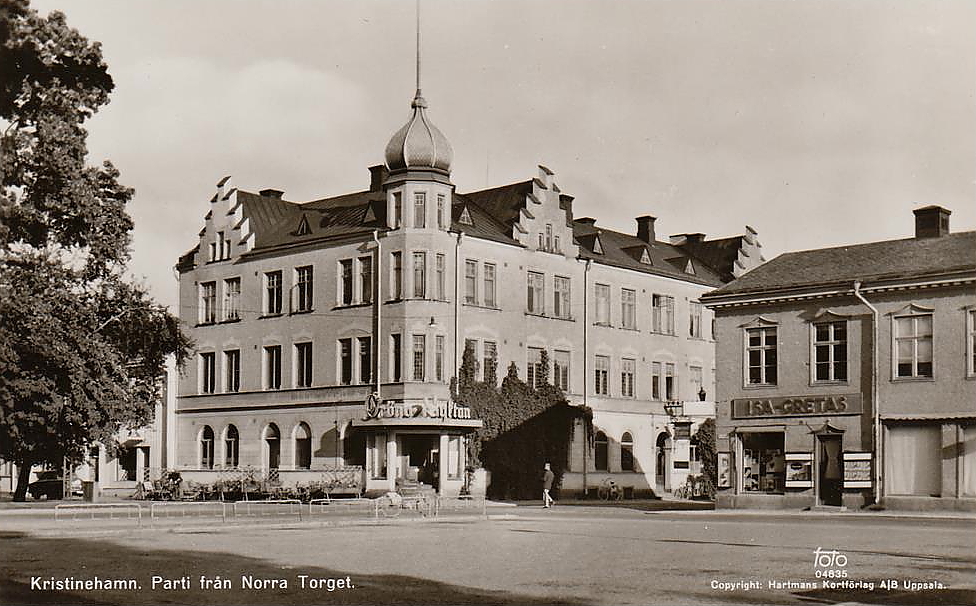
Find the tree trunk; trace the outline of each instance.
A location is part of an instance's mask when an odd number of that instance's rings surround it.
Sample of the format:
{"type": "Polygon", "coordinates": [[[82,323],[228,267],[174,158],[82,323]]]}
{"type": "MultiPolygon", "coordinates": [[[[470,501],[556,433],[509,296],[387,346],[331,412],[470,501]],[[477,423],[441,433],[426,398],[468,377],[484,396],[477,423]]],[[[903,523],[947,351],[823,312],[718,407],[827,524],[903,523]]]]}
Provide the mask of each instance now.
{"type": "Polygon", "coordinates": [[[18,480],[13,499],[16,502],[22,502],[26,501],[26,498],[32,465],[31,460],[23,460],[18,466],[18,480]]]}

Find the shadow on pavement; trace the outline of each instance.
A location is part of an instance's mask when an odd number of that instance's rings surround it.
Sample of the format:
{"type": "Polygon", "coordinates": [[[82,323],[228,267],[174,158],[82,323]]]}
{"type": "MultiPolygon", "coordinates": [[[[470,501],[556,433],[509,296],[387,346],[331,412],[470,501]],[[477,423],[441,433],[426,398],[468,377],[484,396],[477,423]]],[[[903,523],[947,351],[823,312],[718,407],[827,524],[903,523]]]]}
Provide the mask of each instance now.
{"type": "Polygon", "coordinates": [[[954,589],[950,588],[939,590],[900,591],[886,591],[858,589],[843,590],[839,589],[827,589],[798,592],[793,594],[802,600],[817,603],[828,604],[845,603],[878,604],[906,606],[949,605],[969,605],[976,604],[976,590],[970,589],[954,589]]]}
{"type": "Polygon", "coordinates": [[[144,550],[95,539],[61,538],[38,538],[15,532],[0,532],[0,604],[54,604],[77,605],[100,604],[136,605],[149,604],[500,604],[581,604],[574,599],[530,596],[504,591],[487,591],[399,575],[365,575],[314,567],[302,568],[283,567],[263,560],[218,552],[154,550],[149,544],[149,535],[144,550]],[[102,579],[134,579],[141,587],[135,590],[91,590],[47,591],[32,589],[31,577],[63,579],[68,576],[85,581],[97,576],[102,579]],[[299,574],[315,579],[336,579],[350,577],[354,588],[335,590],[300,588],[299,574]],[[189,575],[191,589],[150,590],[153,574],[173,579],[189,575]],[[264,579],[285,579],[288,588],[242,589],[241,575],[264,579]],[[199,589],[200,575],[231,580],[232,590],[199,589]]]}

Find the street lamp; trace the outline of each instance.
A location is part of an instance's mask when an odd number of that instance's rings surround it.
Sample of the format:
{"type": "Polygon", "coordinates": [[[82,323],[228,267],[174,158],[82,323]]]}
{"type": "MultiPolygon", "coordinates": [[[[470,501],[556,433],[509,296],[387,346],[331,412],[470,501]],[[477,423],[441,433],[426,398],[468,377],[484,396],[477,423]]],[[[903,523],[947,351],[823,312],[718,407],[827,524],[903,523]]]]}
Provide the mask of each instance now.
{"type": "Polygon", "coordinates": [[[671,417],[683,416],[683,402],[676,400],[664,402],[664,407],[667,414],[671,417]]]}

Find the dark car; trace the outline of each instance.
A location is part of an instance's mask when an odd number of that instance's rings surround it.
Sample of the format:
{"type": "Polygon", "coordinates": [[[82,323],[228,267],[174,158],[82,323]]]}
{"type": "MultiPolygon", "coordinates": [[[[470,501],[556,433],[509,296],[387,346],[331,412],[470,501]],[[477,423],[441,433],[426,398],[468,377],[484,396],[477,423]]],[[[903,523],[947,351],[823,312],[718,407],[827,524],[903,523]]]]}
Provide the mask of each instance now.
{"type": "Polygon", "coordinates": [[[49,500],[59,499],[63,499],[63,485],[64,481],[57,471],[42,471],[37,474],[38,479],[28,485],[28,492],[35,500],[39,500],[43,497],[49,500]]]}

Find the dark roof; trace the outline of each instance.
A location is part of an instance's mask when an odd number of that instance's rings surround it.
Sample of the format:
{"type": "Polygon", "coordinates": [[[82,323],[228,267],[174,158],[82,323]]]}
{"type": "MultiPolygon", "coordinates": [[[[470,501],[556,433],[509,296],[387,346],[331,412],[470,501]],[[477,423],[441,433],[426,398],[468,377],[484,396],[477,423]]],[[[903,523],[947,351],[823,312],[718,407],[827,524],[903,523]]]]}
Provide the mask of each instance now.
{"type": "MultiPolygon", "coordinates": [[[[457,195],[467,201],[472,202],[483,209],[489,215],[495,219],[497,223],[508,228],[519,219],[520,211],[524,206],[526,196],[532,192],[533,179],[508,185],[457,195]]],[[[506,235],[511,236],[510,228],[506,235]]]]}
{"type": "Polygon", "coordinates": [[[706,296],[710,297],[796,288],[849,284],[856,280],[861,282],[891,280],[905,280],[962,271],[976,271],[976,231],[929,238],[913,238],[786,253],[754,269],[732,282],[706,296]]]}
{"type": "Polygon", "coordinates": [[[658,241],[648,244],[635,236],[596,227],[592,224],[576,221],[573,226],[574,236],[580,245],[580,257],[600,263],[674,278],[714,286],[723,284],[721,277],[703,262],[694,263],[695,274],[689,274],[683,270],[689,256],[679,247],[658,241]],[[648,249],[651,265],[640,263],[641,250],[648,249]],[[593,252],[594,241],[598,235],[603,249],[603,254],[593,252]],[[677,257],[684,260],[679,268],[674,261],[677,257]]]}
{"type": "Polygon", "coordinates": [[[734,236],[728,238],[695,242],[686,242],[680,245],[683,250],[702,261],[710,267],[717,271],[724,283],[734,280],[733,270],[743,243],[744,236],[734,236]]]}
{"type": "Polygon", "coordinates": [[[502,224],[479,205],[472,202],[468,196],[463,194],[455,194],[454,198],[456,202],[452,209],[452,230],[459,231],[471,236],[519,246],[518,242],[511,237],[511,227],[502,224]],[[469,225],[459,222],[460,216],[465,208],[467,208],[473,225],[469,225]]]}

